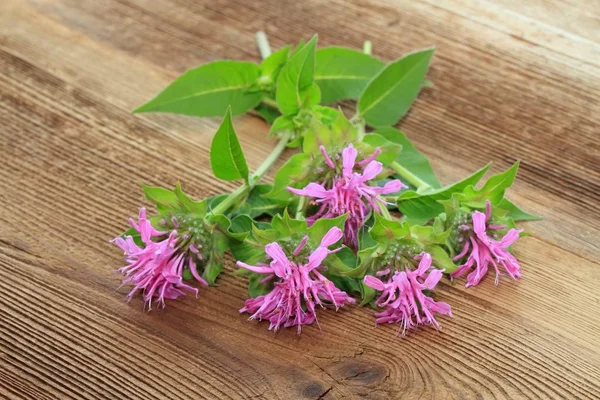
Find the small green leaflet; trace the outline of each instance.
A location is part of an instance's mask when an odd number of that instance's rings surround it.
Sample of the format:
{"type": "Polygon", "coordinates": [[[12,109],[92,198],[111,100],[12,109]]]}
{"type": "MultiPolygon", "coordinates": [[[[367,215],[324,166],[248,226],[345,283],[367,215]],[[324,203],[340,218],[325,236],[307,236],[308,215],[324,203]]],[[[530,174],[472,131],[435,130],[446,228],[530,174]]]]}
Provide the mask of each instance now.
{"type": "Polygon", "coordinates": [[[406,136],[403,132],[391,127],[380,127],[374,132],[384,137],[388,140],[402,146],[402,151],[395,161],[397,162],[420,179],[428,184],[433,188],[440,188],[441,186],[434,172],[428,159],[420,152],[419,152],[406,136]]]}
{"type": "Polygon", "coordinates": [[[277,120],[280,115],[279,111],[276,109],[262,103],[253,109],[260,117],[269,125],[273,125],[274,121],[277,120]]]}
{"type": "Polygon", "coordinates": [[[533,221],[542,220],[543,218],[538,216],[526,213],[508,199],[504,198],[498,205],[499,208],[503,209],[508,211],[507,217],[511,217],[514,221],[533,221]]]}
{"type": "Polygon", "coordinates": [[[295,51],[289,60],[283,67],[280,72],[277,82],[276,95],[276,102],[281,112],[285,115],[291,115],[295,114],[303,107],[318,104],[320,97],[318,94],[319,88],[313,83],[315,66],[315,51],[317,40],[316,34],[308,43],[301,48],[295,51]]]}
{"type": "Polygon", "coordinates": [[[235,61],[215,61],[188,71],[175,80],[153,99],[135,110],[134,113],[147,112],[167,112],[202,117],[221,116],[230,105],[233,116],[241,114],[255,107],[260,101],[263,93],[257,92],[251,92],[247,90],[253,85],[259,76],[259,67],[254,63],[235,61]]]}
{"type": "Polygon", "coordinates": [[[379,215],[378,213],[374,213],[374,222],[369,231],[370,236],[379,243],[387,243],[396,238],[400,238],[404,237],[410,233],[409,225],[396,220],[389,220],[379,215]]]}
{"type": "Polygon", "coordinates": [[[434,189],[420,194],[414,191],[408,191],[404,192],[398,197],[397,202],[398,209],[413,223],[424,223],[440,214],[444,212],[444,206],[437,201],[442,200],[450,199],[454,193],[461,192],[469,185],[475,185],[483,176],[490,167],[489,163],[488,165],[477,171],[468,177],[458,182],[438,189],[434,189]]]}
{"type": "Polygon", "coordinates": [[[166,211],[178,210],[180,207],[180,203],[178,198],[176,194],[171,190],[160,187],[153,187],[142,184],[142,189],[144,193],[145,198],[152,203],[166,211]]]}
{"type": "Polygon", "coordinates": [[[313,159],[310,154],[298,153],[291,157],[277,172],[275,176],[272,190],[264,196],[268,198],[286,201],[293,195],[287,190],[287,186],[297,187],[305,185],[310,171],[310,166],[313,159]]]}
{"type": "Polygon", "coordinates": [[[281,212],[289,203],[271,199],[264,196],[272,190],[272,186],[267,184],[260,184],[255,186],[243,204],[241,204],[239,209],[236,209],[236,213],[247,214],[251,217],[254,218],[264,215],[273,216],[276,214],[281,212]]]}
{"type": "Polygon", "coordinates": [[[512,185],[516,176],[519,164],[517,161],[513,166],[506,171],[493,176],[488,179],[481,189],[476,189],[471,185],[465,188],[464,192],[465,196],[462,201],[467,206],[475,208],[483,208],[487,199],[494,205],[497,205],[504,197],[505,190],[512,185]]]}
{"type": "Polygon", "coordinates": [[[360,51],[342,47],[327,47],[317,50],[316,55],[316,60],[315,81],[319,86],[321,90],[321,104],[327,104],[346,99],[357,99],[366,85],[375,75],[383,69],[385,63],[375,58],[360,51]]]}
{"type": "Polygon", "coordinates": [[[289,51],[291,47],[290,45],[287,45],[282,48],[274,52],[268,57],[263,61],[260,67],[260,72],[261,76],[259,80],[264,82],[271,83],[276,82],[280,71],[283,66],[287,62],[288,58],[289,51]]]}
{"type": "Polygon", "coordinates": [[[211,167],[213,172],[216,177],[224,180],[232,180],[243,179],[248,181],[249,175],[249,170],[244,155],[233,126],[231,119],[231,109],[228,108],[223,121],[213,139],[211,147],[210,156],[211,167]]]}
{"type": "Polygon", "coordinates": [[[364,118],[367,123],[372,126],[378,126],[395,125],[401,117],[405,115],[416,98],[426,75],[434,50],[431,48],[411,53],[398,60],[391,63],[372,79],[361,95],[358,104],[358,114],[364,118]]]}
{"type": "Polygon", "coordinates": [[[334,227],[338,227],[342,230],[344,229],[344,225],[348,215],[344,214],[335,218],[328,219],[324,218],[320,218],[316,220],[314,224],[308,229],[307,233],[309,237],[309,244],[315,247],[319,245],[324,236],[334,227]]]}

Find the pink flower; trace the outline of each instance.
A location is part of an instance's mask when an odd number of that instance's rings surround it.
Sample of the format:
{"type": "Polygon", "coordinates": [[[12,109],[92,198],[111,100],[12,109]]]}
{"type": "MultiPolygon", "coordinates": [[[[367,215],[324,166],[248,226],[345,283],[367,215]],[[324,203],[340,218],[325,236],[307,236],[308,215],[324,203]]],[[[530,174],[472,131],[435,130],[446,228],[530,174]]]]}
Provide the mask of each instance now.
{"type": "Polygon", "coordinates": [[[355,249],[358,247],[358,237],[359,229],[364,223],[371,210],[381,213],[380,207],[385,207],[386,202],[379,195],[394,193],[408,187],[396,179],[386,183],[383,187],[367,185],[372,180],[382,171],[382,164],[374,160],[380,151],[379,147],[370,157],[357,163],[356,159],[358,154],[356,149],[351,144],[342,151],[342,163],[341,174],[339,167],[334,163],[325,150],[324,146],[319,146],[327,165],[337,173],[332,182],[330,187],[326,188],[324,184],[312,182],[303,189],[287,188],[293,193],[300,196],[306,196],[315,199],[315,203],[320,206],[317,212],[307,218],[309,226],[320,218],[334,218],[348,213],[344,231],[344,244],[355,249]],[[366,165],[361,173],[354,172],[355,168],[361,168],[366,165]]]}
{"type": "Polygon", "coordinates": [[[245,305],[240,311],[252,314],[250,319],[269,320],[270,324],[269,329],[276,331],[282,326],[286,327],[297,326],[300,335],[302,325],[312,324],[316,319],[316,305],[323,307],[325,301],[334,305],[336,309],[354,301],[348,294],[340,290],[319,271],[323,269],[321,264],[328,255],[336,250],[331,251],[327,249],[342,238],[342,231],[334,226],[323,238],[319,246],[309,255],[306,263],[296,261],[306,244],[309,237],[305,237],[294,251],[290,260],[278,243],[274,242],[265,246],[265,251],[272,260],[269,264],[260,264],[256,266],[251,266],[240,261],[236,262],[238,266],[253,272],[266,275],[262,282],[274,281],[271,293],[246,300],[245,305]]]}
{"type": "Polygon", "coordinates": [[[194,259],[200,260],[201,257],[196,247],[189,245],[190,252],[184,252],[180,246],[182,241],[177,235],[176,229],[169,233],[156,230],[147,218],[145,208],[140,208],[138,223],[130,219],[131,226],[139,233],[144,246],[140,247],[136,244],[131,236],[117,237],[112,241],[124,251],[127,265],[119,269],[125,277],[123,284],[132,284],[133,288],[127,296],[128,302],[139,291],[143,291],[143,299],[151,310],[152,298],[164,308],[166,299],[175,299],[185,295],[184,290],[198,294],[198,289],[183,283],[183,271],[187,263],[192,274],[197,281],[206,286],[209,284],[199,276],[194,259]],[[164,239],[155,241],[151,239],[160,237],[164,239]]]}
{"type": "MultiPolygon", "coordinates": [[[[385,307],[384,311],[375,314],[377,324],[392,323],[401,323],[403,338],[407,330],[425,324],[432,325],[439,331],[439,325],[433,314],[438,313],[452,317],[451,308],[447,303],[434,301],[431,297],[424,295],[423,290],[433,290],[443,275],[443,270],[434,269],[429,272],[432,262],[431,255],[422,252],[420,262],[416,270],[395,271],[385,283],[372,275],[365,276],[364,281],[365,285],[382,292],[376,301],[376,306],[385,307]]],[[[377,275],[390,274],[389,269],[377,275]]]]}
{"type": "Polygon", "coordinates": [[[464,241],[463,250],[452,260],[457,261],[468,255],[466,261],[450,276],[454,278],[459,277],[470,271],[467,277],[466,287],[477,285],[487,273],[490,263],[494,268],[496,272],[495,284],[499,284],[500,274],[499,264],[514,279],[521,277],[520,265],[514,256],[507,250],[518,238],[522,230],[510,229],[503,238],[499,241],[489,237],[487,232],[492,231],[506,229],[506,226],[494,225],[488,223],[491,216],[491,203],[486,201],[486,214],[478,211],[472,213],[472,226],[462,224],[459,228],[463,233],[459,241],[464,241]]]}

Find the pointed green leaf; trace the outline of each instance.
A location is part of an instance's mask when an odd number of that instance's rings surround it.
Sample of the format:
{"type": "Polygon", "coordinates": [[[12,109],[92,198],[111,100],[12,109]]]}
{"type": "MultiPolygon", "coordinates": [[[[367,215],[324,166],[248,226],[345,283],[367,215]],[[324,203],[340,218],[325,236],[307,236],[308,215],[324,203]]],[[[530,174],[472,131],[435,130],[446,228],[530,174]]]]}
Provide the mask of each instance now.
{"type": "Polygon", "coordinates": [[[272,82],[276,82],[280,71],[287,61],[289,52],[291,45],[287,45],[282,48],[274,52],[261,63],[260,70],[261,75],[260,79],[264,81],[272,82]]]}
{"type": "Polygon", "coordinates": [[[432,226],[426,226],[414,225],[410,227],[410,233],[412,238],[416,240],[420,243],[424,245],[439,244],[444,244],[451,233],[450,229],[445,231],[439,232],[432,226]]]}
{"type": "Polygon", "coordinates": [[[274,120],[271,127],[269,133],[269,137],[279,132],[286,131],[294,131],[295,125],[292,116],[280,116],[274,120]]]}
{"type": "Polygon", "coordinates": [[[465,196],[462,202],[466,205],[475,208],[483,208],[487,199],[493,204],[496,205],[503,199],[505,190],[512,185],[516,176],[519,164],[517,161],[513,166],[504,172],[493,176],[488,179],[481,189],[474,189],[472,185],[464,189],[465,196]]]}
{"type": "Polygon", "coordinates": [[[215,61],[188,71],[174,81],[153,99],[135,110],[134,113],[147,112],[166,112],[204,117],[223,115],[229,106],[233,115],[241,114],[255,107],[261,101],[262,93],[258,92],[249,92],[248,90],[255,82],[259,76],[259,67],[254,63],[235,61],[215,61]]]}
{"type": "Polygon", "coordinates": [[[253,109],[268,125],[272,125],[274,122],[280,115],[279,111],[276,109],[262,103],[253,109]]]}
{"type": "Polygon", "coordinates": [[[395,125],[408,111],[418,94],[428,68],[435,49],[431,48],[409,54],[390,64],[371,80],[363,92],[358,102],[358,112],[370,126],[376,126],[395,125]]]}
{"type": "Polygon", "coordinates": [[[222,259],[219,257],[210,257],[208,261],[205,266],[202,276],[211,286],[215,285],[216,280],[219,275],[223,269],[222,259]]]}
{"type": "Polygon", "coordinates": [[[168,210],[176,210],[180,208],[179,200],[177,196],[173,191],[159,187],[153,187],[142,184],[142,188],[144,193],[145,198],[149,201],[158,206],[162,206],[168,210]]]}
{"type": "Polygon", "coordinates": [[[330,128],[315,118],[312,121],[304,133],[304,138],[302,146],[302,149],[305,154],[316,154],[320,152],[319,147],[322,145],[327,148],[332,142],[332,132],[330,128]]]}
{"type": "Polygon", "coordinates": [[[370,154],[378,147],[382,150],[376,159],[380,162],[387,166],[397,159],[403,150],[402,146],[398,144],[388,140],[384,137],[376,133],[371,133],[364,136],[362,142],[358,142],[356,147],[360,150],[363,150],[361,143],[368,146],[368,148],[364,148],[365,155],[370,154]]]}
{"type": "Polygon", "coordinates": [[[323,104],[328,104],[345,99],[357,99],[366,85],[377,73],[383,69],[385,63],[375,58],[360,51],[342,47],[328,47],[317,50],[316,55],[316,62],[315,81],[319,86],[321,90],[321,100],[323,104]]]}
{"type": "Polygon", "coordinates": [[[307,183],[306,181],[310,173],[310,167],[312,160],[311,154],[298,153],[291,157],[278,171],[275,176],[272,190],[264,196],[272,199],[276,199],[285,201],[291,198],[292,194],[287,189],[287,187],[302,187],[307,183]]]}
{"type": "Polygon", "coordinates": [[[252,230],[253,236],[256,240],[262,244],[266,244],[277,241],[281,236],[278,230],[270,228],[268,229],[261,229],[255,225],[254,225],[252,230]]]}
{"type": "Polygon", "coordinates": [[[438,189],[434,189],[424,193],[418,193],[414,191],[407,191],[402,193],[397,200],[397,205],[400,211],[413,223],[424,223],[440,214],[444,211],[444,206],[438,201],[451,198],[454,193],[461,192],[468,186],[476,184],[486,172],[490,168],[490,163],[488,165],[477,171],[468,177],[456,183],[438,189]]]}
{"type": "Polygon", "coordinates": [[[508,211],[507,216],[512,218],[515,221],[533,221],[542,220],[542,217],[526,213],[508,199],[504,198],[498,205],[499,208],[503,209],[508,211]]]}
{"type": "Polygon", "coordinates": [[[293,53],[289,60],[282,68],[277,81],[276,96],[277,104],[281,112],[285,115],[291,115],[295,114],[304,106],[308,96],[315,97],[313,86],[317,86],[313,83],[314,78],[315,60],[315,51],[317,38],[316,34],[307,44],[293,53]]]}
{"type": "Polygon", "coordinates": [[[330,219],[322,218],[318,219],[308,230],[307,233],[309,237],[309,243],[314,246],[318,246],[322,239],[328,231],[334,227],[338,227],[342,230],[344,229],[344,225],[347,217],[347,213],[343,215],[335,218],[328,218],[330,219]]]}
{"type": "Polygon", "coordinates": [[[456,266],[450,257],[442,247],[435,245],[431,245],[426,248],[426,251],[432,256],[433,264],[436,268],[443,269],[446,274],[450,274],[457,270],[457,266],[456,266]]]}
{"type": "Polygon", "coordinates": [[[289,204],[288,202],[271,199],[264,196],[272,190],[272,186],[267,184],[260,184],[255,186],[248,196],[244,204],[235,212],[242,213],[246,213],[250,215],[250,217],[255,218],[264,215],[272,216],[282,211],[289,204]]]}
{"type": "Polygon", "coordinates": [[[276,230],[280,233],[280,238],[285,238],[290,237],[295,234],[300,235],[304,235],[307,229],[306,221],[302,220],[292,219],[286,209],[283,214],[284,215],[278,214],[272,218],[272,228],[276,230]]]}
{"type": "Polygon", "coordinates": [[[410,233],[408,224],[403,223],[397,220],[389,220],[381,216],[377,213],[374,213],[374,223],[369,232],[370,236],[378,242],[381,243],[387,243],[396,238],[401,238],[410,233]]]}
{"type": "Polygon", "coordinates": [[[181,184],[178,182],[174,190],[173,191],[177,197],[183,209],[197,216],[205,216],[207,209],[207,204],[206,200],[199,201],[195,201],[191,199],[188,195],[183,192],[181,188],[181,184]]]}
{"type": "Polygon", "coordinates": [[[249,173],[244,155],[233,126],[231,119],[231,110],[228,108],[223,121],[213,139],[210,154],[211,167],[215,176],[224,180],[232,180],[243,179],[248,181],[249,173]]]}
{"type": "Polygon", "coordinates": [[[361,291],[361,295],[362,299],[359,305],[364,306],[370,303],[375,298],[376,294],[376,290],[370,287],[365,284],[363,279],[361,279],[360,282],[361,291]]]}
{"type": "Polygon", "coordinates": [[[380,127],[374,132],[384,137],[388,140],[402,146],[402,151],[396,159],[397,162],[420,179],[428,184],[433,188],[440,188],[441,186],[434,172],[428,159],[420,152],[419,152],[403,132],[391,127],[380,127]]]}

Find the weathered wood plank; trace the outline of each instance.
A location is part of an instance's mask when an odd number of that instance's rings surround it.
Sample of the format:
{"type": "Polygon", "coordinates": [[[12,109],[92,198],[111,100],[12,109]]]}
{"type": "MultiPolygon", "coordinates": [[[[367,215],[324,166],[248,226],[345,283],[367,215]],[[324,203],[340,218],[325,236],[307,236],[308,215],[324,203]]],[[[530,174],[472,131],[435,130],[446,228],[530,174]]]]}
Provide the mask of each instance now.
{"type": "MultiPolygon", "coordinates": [[[[551,7],[539,2],[393,1],[323,2],[164,1],[7,1],[0,6],[0,153],[4,157],[0,181],[0,394],[10,398],[325,398],[598,398],[600,394],[599,303],[600,177],[598,137],[600,122],[600,27],[592,2],[553,1],[551,7]],[[170,186],[180,179],[188,191],[200,197],[233,189],[236,184],[217,182],[207,169],[209,140],[220,121],[157,115],[134,117],[128,112],[157,92],[178,74],[195,65],[219,58],[258,60],[252,37],[257,29],[267,29],[274,47],[319,33],[321,45],[338,44],[360,46],[365,38],[373,40],[375,53],[389,60],[408,50],[433,44],[438,47],[430,75],[436,87],[424,91],[401,127],[431,159],[445,183],[494,160],[496,172],[521,158],[522,168],[511,198],[546,220],[526,226],[534,234],[515,246],[524,268],[524,280],[494,286],[489,279],[475,289],[445,284],[438,293],[453,305],[455,319],[444,319],[441,334],[426,329],[401,341],[392,327],[373,328],[372,310],[355,308],[319,316],[323,331],[309,326],[299,338],[292,330],[276,334],[236,313],[246,295],[245,280],[233,277],[231,260],[218,287],[169,305],[165,312],[142,313],[139,299],[125,304],[115,268],[121,264],[120,254],[106,241],[118,233],[140,204],[139,182],[170,186]]],[[[265,137],[266,125],[251,116],[235,119],[250,165],[256,167],[274,143],[265,137]]]]}

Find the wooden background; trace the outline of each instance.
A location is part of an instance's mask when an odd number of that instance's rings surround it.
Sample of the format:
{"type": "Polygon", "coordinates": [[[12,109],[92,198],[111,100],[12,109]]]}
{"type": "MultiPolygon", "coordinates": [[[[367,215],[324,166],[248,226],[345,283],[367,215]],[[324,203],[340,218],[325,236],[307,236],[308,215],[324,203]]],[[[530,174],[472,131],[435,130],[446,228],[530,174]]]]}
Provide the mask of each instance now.
{"type": "MultiPolygon", "coordinates": [[[[599,167],[600,87],[600,10],[597,0],[510,0],[336,1],[54,0],[2,0],[0,12],[0,397],[36,399],[76,398],[81,399],[184,399],[499,398],[600,398],[600,171],[599,167]],[[169,304],[164,312],[143,313],[139,299],[126,304],[116,269],[122,264],[121,252],[107,241],[121,232],[143,202],[138,183],[171,186],[178,180],[197,198],[233,189],[236,183],[217,182],[208,169],[208,147],[220,120],[156,115],[131,116],[130,110],[150,98],[180,73],[204,62],[224,58],[258,61],[253,32],[266,29],[274,48],[319,34],[320,45],[361,46],[364,39],[373,40],[374,53],[388,61],[412,49],[435,45],[437,50],[429,75],[436,87],[425,89],[401,127],[428,156],[445,184],[493,160],[495,172],[521,159],[520,175],[509,197],[545,221],[525,225],[534,235],[520,241],[514,248],[523,266],[524,278],[516,283],[506,279],[496,288],[490,278],[474,289],[442,284],[438,295],[453,305],[455,319],[441,318],[442,332],[425,328],[403,341],[390,326],[375,328],[371,309],[354,309],[319,314],[323,331],[308,326],[299,338],[293,329],[274,334],[237,312],[246,296],[245,279],[232,277],[231,259],[217,287],[169,304]]],[[[265,138],[267,127],[258,119],[247,115],[234,120],[251,165],[255,167],[275,143],[265,138]]]]}

